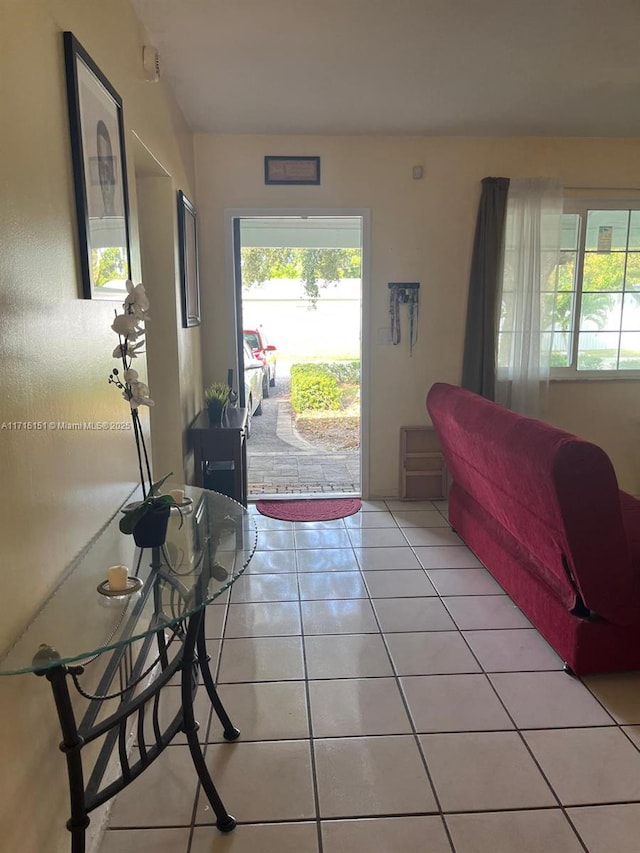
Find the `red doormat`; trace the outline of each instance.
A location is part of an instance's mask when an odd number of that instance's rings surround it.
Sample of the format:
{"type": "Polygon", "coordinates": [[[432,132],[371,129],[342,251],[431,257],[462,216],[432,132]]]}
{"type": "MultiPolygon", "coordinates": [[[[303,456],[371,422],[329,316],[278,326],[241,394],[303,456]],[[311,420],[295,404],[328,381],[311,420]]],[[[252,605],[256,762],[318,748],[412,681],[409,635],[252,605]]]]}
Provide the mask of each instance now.
{"type": "Polygon", "coordinates": [[[332,520],[338,519],[355,514],[361,509],[361,500],[348,498],[350,499],[311,499],[289,500],[259,501],[256,504],[257,509],[262,515],[280,520],[308,522],[332,520]]]}

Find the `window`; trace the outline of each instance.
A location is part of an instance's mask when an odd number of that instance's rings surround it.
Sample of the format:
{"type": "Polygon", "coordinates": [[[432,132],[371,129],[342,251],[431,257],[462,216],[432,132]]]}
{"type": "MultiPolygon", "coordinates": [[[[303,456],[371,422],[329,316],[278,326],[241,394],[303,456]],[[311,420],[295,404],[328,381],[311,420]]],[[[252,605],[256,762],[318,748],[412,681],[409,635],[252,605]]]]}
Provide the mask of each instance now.
{"type": "Polygon", "coordinates": [[[260,349],[260,341],[257,334],[254,332],[249,332],[245,331],[243,334],[245,342],[250,346],[252,350],[256,349],[260,349]]]}
{"type": "Polygon", "coordinates": [[[592,371],[600,378],[635,371],[640,377],[640,203],[565,200],[562,228],[560,263],[548,276],[548,290],[542,294],[543,327],[550,338],[552,376],[558,378],[582,375],[592,371]]]}

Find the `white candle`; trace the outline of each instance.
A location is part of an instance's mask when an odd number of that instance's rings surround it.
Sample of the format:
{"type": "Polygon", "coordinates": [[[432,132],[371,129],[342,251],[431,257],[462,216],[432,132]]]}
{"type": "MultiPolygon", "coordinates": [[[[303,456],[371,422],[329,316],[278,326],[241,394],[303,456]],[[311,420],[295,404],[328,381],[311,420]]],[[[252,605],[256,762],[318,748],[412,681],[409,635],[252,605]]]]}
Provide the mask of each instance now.
{"type": "Polygon", "coordinates": [[[179,505],[183,503],[185,495],[184,490],[179,489],[175,489],[168,492],[168,493],[174,500],[179,505]]]}
{"type": "Polygon", "coordinates": [[[128,570],[127,566],[119,565],[110,567],[107,574],[109,588],[111,591],[118,592],[126,591],[128,586],[128,570]]]}

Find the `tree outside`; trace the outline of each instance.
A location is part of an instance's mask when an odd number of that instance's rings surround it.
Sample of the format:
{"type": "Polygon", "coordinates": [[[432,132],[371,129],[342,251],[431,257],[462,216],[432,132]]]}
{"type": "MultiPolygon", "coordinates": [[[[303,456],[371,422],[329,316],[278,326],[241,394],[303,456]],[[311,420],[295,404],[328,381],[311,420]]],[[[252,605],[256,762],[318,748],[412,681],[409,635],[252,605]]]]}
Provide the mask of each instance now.
{"type": "Polygon", "coordinates": [[[244,287],[251,288],[275,279],[294,279],[300,281],[305,295],[311,306],[315,308],[321,289],[327,288],[345,278],[361,278],[361,249],[323,248],[246,247],[242,247],[241,252],[242,281],[244,287]]]}
{"type": "Polygon", "coordinates": [[[115,281],[123,281],[127,279],[128,275],[125,270],[123,252],[122,247],[108,247],[103,249],[93,249],[91,254],[93,279],[95,287],[102,287],[115,281]]]}

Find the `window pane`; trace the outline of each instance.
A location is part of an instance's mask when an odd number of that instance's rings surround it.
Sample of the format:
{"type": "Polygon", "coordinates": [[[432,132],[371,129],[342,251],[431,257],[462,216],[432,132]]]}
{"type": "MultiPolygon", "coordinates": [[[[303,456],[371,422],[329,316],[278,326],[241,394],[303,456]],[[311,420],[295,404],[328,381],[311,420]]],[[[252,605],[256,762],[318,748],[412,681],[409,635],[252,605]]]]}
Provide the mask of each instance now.
{"type": "Polygon", "coordinates": [[[640,252],[630,252],[627,256],[627,262],[625,284],[626,289],[636,290],[640,290],[640,252]]]}
{"type": "Polygon", "coordinates": [[[631,211],[630,229],[629,238],[629,243],[628,247],[630,251],[635,250],[640,250],[640,211],[631,211]]]}
{"type": "MultiPolygon", "coordinates": [[[[571,362],[572,342],[572,336],[571,332],[555,332],[551,344],[550,363],[550,367],[565,367],[569,366],[571,362]]],[[[547,345],[543,339],[543,345],[547,345]]]]}
{"type": "Polygon", "coordinates": [[[514,322],[514,310],[515,298],[513,293],[503,293],[502,298],[500,321],[499,327],[500,332],[513,330],[514,322]]]}
{"type": "Polygon", "coordinates": [[[550,290],[557,289],[563,291],[569,291],[575,289],[576,252],[560,252],[559,260],[559,264],[552,272],[549,277],[548,286],[550,290]]]}
{"type": "Polygon", "coordinates": [[[628,293],[624,296],[622,320],[622,329],[626,331],[640,331],[640,293],[628,293]]]}
{"type": "Polygon", "coordinates": [[[572,367],[580,371],[640,371],[640,208],[632,211],[624,201],[613,202],[616,209],[601,209],[598,204],[581,214],[563,214],[559,263],[543,283],[542,304],[542,327],[551,347],[551,365],[557,367],[572,367]]]}
{"type": "Polygon", "coordinates": [[[580,331],[611,331],[620,329],[621,320],[622,294],[597,293],[593,294],[583,294],[581,304],[580,331]]]}
{"type": "Polygon", "coordinates": [[[621,335],[620,351],[619,368],[625,370],[640,370],[640,332],[633,333],[627,332],[621,335]]]}
{"type": "Polygon", "coordinates": [[[619,291],[623,290],[625,263],[626,253],[611,253],[605,254],[585,253],[583,275],[583,291],[589,292],[594,291],[619,291]]]}
{"type": "Polygon", "coordinates": [[[546,293],[542,294],[542,313],[541,328],[544,330],[553,330],[561,332],[568,332],[572,330],[575,306],[575,292],[558,292],[556,293],[546,293]]]}
{"type": "Polygon", "coordinates": [[[581,217],[579,214],[563,214],[561,224],[560,249],[577,251],[581,217]]]}
{"type": "Polygon", "coordinates": [[[498,354],[498,367],[507,368],[509,365],[513,334],[509,333],[500,333],[499,337],[498,354]]]}
{"type": "Polygon", "coordinates": [[[555,305],[555,298],[556,294],[548,292],[541,293],[541,330],[550,330],[554,327],[555,315],[554,307],[555,305]]]}
{"type": "Polygon", "coordinates": [[[577,370],[615,370],[617,366],[618,354],[619,334],[608,332],[588,332],[579,334],[578,349],[578,357],[577,370]]]}
{"type": "Polygon", "coordinates": [[[589,210],[587,216],[586,243],[585,247],[586,251],[592,251],[607,252],[611,250],[625,250],[627,246],[627,241],[629,221],[629,210],[589,210]]]}

